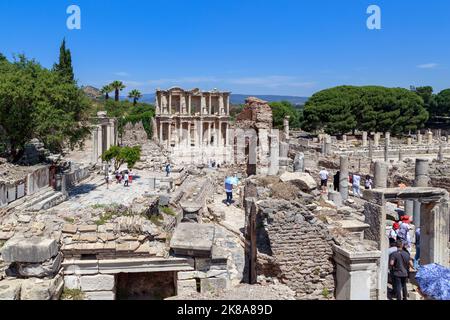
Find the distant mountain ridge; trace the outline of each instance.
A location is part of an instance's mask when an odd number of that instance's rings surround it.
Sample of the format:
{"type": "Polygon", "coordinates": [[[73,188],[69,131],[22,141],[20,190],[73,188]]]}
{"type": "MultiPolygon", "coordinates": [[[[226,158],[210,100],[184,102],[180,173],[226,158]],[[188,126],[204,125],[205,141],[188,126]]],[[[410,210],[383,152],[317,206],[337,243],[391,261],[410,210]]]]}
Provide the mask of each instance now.
{"type": "MultiPolygon", "coordinates": [[[[295,96],[275,95],[263,95],[241,94],[232,94],[230,100],[231,104],[235,105],[244,104],[246,99],[249,97],[256,97],[265,101],[270,102],[287,101],[295,105],[302,106],[310,98],[306,97],[295,96]]],[[[100,90],[94,87],[90,86],[82,87],[83,91],[90,97],[94,99],[100,98],[101,94],[100,90]]],[[[143,97],[138,101],[153,104],[155,103],[155,94],[143,94],[143,97]]],[[[129,99],[125,96],[121,96],[120,99],[123,100],[129,99]]]]}

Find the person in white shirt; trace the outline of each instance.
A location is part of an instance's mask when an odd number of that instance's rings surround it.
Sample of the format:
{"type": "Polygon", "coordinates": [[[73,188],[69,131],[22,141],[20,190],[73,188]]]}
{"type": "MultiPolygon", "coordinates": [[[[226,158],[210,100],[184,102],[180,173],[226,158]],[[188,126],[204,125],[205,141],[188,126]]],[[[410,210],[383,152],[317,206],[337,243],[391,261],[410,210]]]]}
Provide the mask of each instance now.
{"type": "Polygon", "coordinates": [[[353,177],[352,190],[353,188],[353,195],[360,198],[361,196],[360,188],[361,178],[362,177],[357,174],[354,174],[353,177]]]}
{"type": "Polygon", "coordinates": [[[322,192],[325,193],[327,192],[328,185],[329,173],[325,168],[321,168],[323,169],[319,172],[319,175],[321,180],[321,184],[322,192]]]}

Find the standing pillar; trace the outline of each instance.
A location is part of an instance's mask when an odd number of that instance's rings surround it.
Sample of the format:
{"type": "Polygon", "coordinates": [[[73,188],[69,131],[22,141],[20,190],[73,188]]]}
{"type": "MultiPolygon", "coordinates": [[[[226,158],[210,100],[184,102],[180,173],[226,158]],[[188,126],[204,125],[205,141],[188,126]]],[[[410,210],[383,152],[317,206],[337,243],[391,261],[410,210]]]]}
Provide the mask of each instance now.
{"type": "Polygon", "coordinates": [[[373,157],[373,144],[372,140],[369,140],[369,159],[371,159],[372,161],[373,157]]]}
{"type": "Polygon", "coordinates": [[[379,147],[380,137],[380,133],[375,133],[374,136],[374,147],[378,148],[379,147]]]}
{"type": "Polygon", "coordinates": [[[284,131],[285,137],[288,141],[290,134],[290,116],[286,116],[284,120],[284,131]]]}
{"type": "Polygon", "coordinates": [[[362,134],[362,145],[363,147],[367,147],[368,145],[368,134],[365,130],[362,134]]]}
{"type": "Polygon", "coordinates": [[[347,135],[343,135],[342,137],[343,143],[345,143],[346,145],[347,141],[347,135]]]}
{"type": "Polygon", "coordinates": [[[375,189],[382,188],[387,188],[387,181],[389,170],[387,162],[377,161],[375,162],[374,171],[374,187],[375,189]]]}
{"type": "Polygon", "coordinates": [[[225,146],[228,146],[229,144],[229,135],[230,131],[229,124],[227,121],[226,126],[226,135],[225,142],[225,146]]]}
{"type": "Polygon", "coordinates": [[[97,163],[99,158],[98,149],[98,131],[96,127],[92,130],[92,164],[96,164],[97,163]]]}
{"type": "Polygon", "coordinates": [[[191,146],[192,137],[191,132],[191,121],[189,121],[188,124],[187,137],[186,142],[186,146],[189,147],[191,146]]]}
{"type": "Polygon", "coordinates": [[[403,161],[403,153],[401,148],[400,146],[399,150],[398,159],[400,161],[398,162],[403,161]]]}
{"type": "Polygon", "coordinates": [[[208,122],[208,138],[207,145],[209,146],[211,143],[212,132],[211,131],[211,122],[208,122]]]}
{"type": "Polygon", "coordinates": [[[438,203],[425,203],[421,204],[421,234],[420,245],[421,249],[420,264],[425,265],[436,263],[448,268],[450,266],[449,259],[449,251],[448,247],[449,235],[449,203],[448,194],[438,203]]]}
{"type": "Polygon", "coordinates": [[[412,145],[412,139],[413,138],[409,137],[407,139],[407,145],[410,146],[412,145]]]}
{"type": "Polygon", "coordinates": [[[384,158],[385,162],[388,162],[389,160],[389,146],[386,141],[384,148],[384,158]]]}
{"type": "Polygon", "coordinates": [[[172,95],[169,91],[169,100],[168,104],[169,104],[168,108],[170,116],[172,113],[172,95]]]}
{"type": "Polygon", "coordinates": [[[191,94],[189,94],[188,99],[188,111],[189,115],[192,115],[192,98],[191,94]]]}
{"type": "Polygon", "coordinates": [[[432,145],[433,143],[433,133],[430,131],[428,131],[427,136],[427,143],[428,145],[432,145]]]}
{"type": "Polygon", "coordinates": [[[199,147],[203,148],[204,139],[203,135],[204,131],[204,127],[203,120],[200,120],[199,123],[200,123],[199,128],[199,147]]]}
{"type": "Polygon", "coordinates": [[[295,158],[293,166],[294,172],[304,172],[304,153],[298,153],[295,158]]]}
{"type": "Polygon", "coordinates": [[[344,201],[348,199],[349,191],[348,189],[349,185],[349,158],[346,156],[341,156],[340,159],[340,170],[339,191],[343,201],[344,201]]]}
{"type": "MultiPolygon", "coordinates": [[[[428,187],[429,183],[429,177],[428,173],[429,169],[429,163],[427,159],[417,159],[416,158],[414,187],[428,187]]],[[[416,227],[419,227],[421,223],[421,203],[417,200],[414,201],[413,220],[416,227]]]]}
{"type": "Polygon", "coordinates": [[[159,143],[162,144],[163,142],[163,122],[160,121],[159,126],[159,143]]]}
{"type": "Polygon", "coordinates": [[[168,124],[168,148],[172,147],[171,146],[172,140],[172,124],[170,121],[168,124]]]}
{"type": "Polygon", "coordinates": [[[273,175],[274,176],[278,174],[279,172],[279,157],[280,151],[278,137],[277,135],[269,135],[270,147],[270,158],[269,175],[273,175]]]}
{"type": "Polygon", "coordinates": [[[443,146],[441,143],[439,146],[438,158],[438,162],[442,162],[441,163],[444,161],[444,157],[443,146]]]}
{"type": "Polygon", "coordinates": [[[178,146],[181,146],[182,145],[183,137],[183,123],[180,119],[179,123],[178,134],[178,146]]]}
{"type": "Polygon", "coordinates": [[[221,147],[223,146],[223,142],[222,127],[222,121],[219,121],[218,132],[218,146],[221,147]]]}
{"type": "Polygon", "coordinates": [[[423,137],[420,131],[418,131],[417,136],[417,142],[419,145],[423,143],[423,137]]]}
{"type": "Polygon", "coordinates": [[[386,132],[385,135],[385,144],[388,146],[390,146],[391,140],[391,138],[390,140],[391,136],[390,132],[386,132]]]}
{"type": "Polygon", "coordinates": [[[99,125],[98,127],[97,125],[98,137],[98,153],[101,157],[106,150],[103,150],[103,130],[101,125],[99,125]]]}
{"type": "Polygon", "coordinates": [[[209,98],[209,115],[213,114],[212,113],[212,96],[210,93],[209,98]]]}

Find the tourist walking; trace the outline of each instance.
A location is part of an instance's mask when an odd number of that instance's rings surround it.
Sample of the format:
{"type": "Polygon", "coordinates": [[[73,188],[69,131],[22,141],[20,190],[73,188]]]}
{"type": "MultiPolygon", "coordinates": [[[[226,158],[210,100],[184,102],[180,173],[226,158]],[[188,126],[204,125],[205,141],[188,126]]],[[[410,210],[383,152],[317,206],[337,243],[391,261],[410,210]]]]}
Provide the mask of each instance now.
{"type": "Polygon", "coordinates": [[[129,173],[127,172],[125,172],[124,179],[124,185],[125,187],[129,187],[129,173]]]}
{"type": "Polygon", "coordinates": [[[319,174],[321,181],[321,188],[323,193],[327,193],[328,183],[329,176],[329,172],[324,168],[322,168],[322,169],[319,173],[319,174]]]}
{"type": "Polygon", "coordinates": [[[334,187],[334,191],[335,191],[339,192],[340,188],[339,189],[340,181],[340,171],[337,171],[335,175],[334,174],[334,179],[333,183],[334,187]]]}
{"type": "Polygon", "coordinates": [[[396,242],[398,238],[398,231],[400,227],[399,223],[395,222],[390,232],[389,233],[389,241],[391,241],[396,242]]]}
{"type": "Polygon", "coordinates": [[[397,246],[397,251],[391,254],[389,259],[392,273],[393,282],[395,290],[395,295],[397,300],[407,300],[408,296],[407,287],[407,281],[409,273],[409,268],[412,268],[410,257],[410,255],[407,251],[403,250],[403,242],[399,239],[396,244],[397,246]]]}
{"type": "Polygon", "coordinates": [[[418,227],[415,232],[415,241],[416,253],[414,259],[414,268],[417,269],[419,268],[420,264],[420,227],[418,227]]]}
{"type": "Polygon", "coordinates": [[[373,186],[373,182],[372,178],[368,175],[367,174],[365,181],[365,189],[367,190],[371,190],[373,186]]]}
{"type": "Polygon", "coordinates": [[[354,174],[352,179],[352,183],[353,195],[359,198],[361,197],[360,186],[361,180],[361,176],[357,175],[359,174],[354,174]]]}
{"type": "Polygon", "coordinates": [[[130,170],[129,175],[129,183],[132,184],[133,180],[133,175],[132,170],[130,170]]]}
{"type": "Polygon", "coordinates": [[[226,201],[227,206],[229,206],[232,204],[233,200],[233,182],[234,182],[232,177],[227,177],[225,180],[225,190],[227,198],[226,201]]]}
{"type": "Polygon", "coordinates": [[[169,177],[171,172],[171,166],[169,162],[166,166],[165,170],[166,172],[166,177],[169,177]]]}

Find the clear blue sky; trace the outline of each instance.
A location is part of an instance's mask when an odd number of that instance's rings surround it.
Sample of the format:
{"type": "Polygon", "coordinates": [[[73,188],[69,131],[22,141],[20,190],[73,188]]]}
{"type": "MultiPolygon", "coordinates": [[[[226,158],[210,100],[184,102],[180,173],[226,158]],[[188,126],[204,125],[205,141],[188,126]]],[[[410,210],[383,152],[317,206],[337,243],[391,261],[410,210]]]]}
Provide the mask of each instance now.
{"type": "Polygon", "coordinates": [[[438,91],[450,87],[450,0],[256,0],[94,0],[0,0],[0,51],[10,58],[15,53],[23,53],[38,60],[46,67],[51,67],[58,56],[60,41],[65,37],[72,52],[75,71],[80,84],[99,87],[113,80],[123,80],[130,89],[137,88],[146,93],[151,93],[158,87],[165,88],[176,85],[188,88],[210,89],[215,88],[246,94],[279,94],[307,96],[321,89],[342,84],[364,85],[371,84],[390,86],[431,85],[438,91]],[[378,4],[382,10],[382,30],[371,31],[366,28],[366,9],[371,4],[378,4]],[[70,31],[66,26],[66,9],[71,3],[81,7],[82,29],[70,31]]]}

